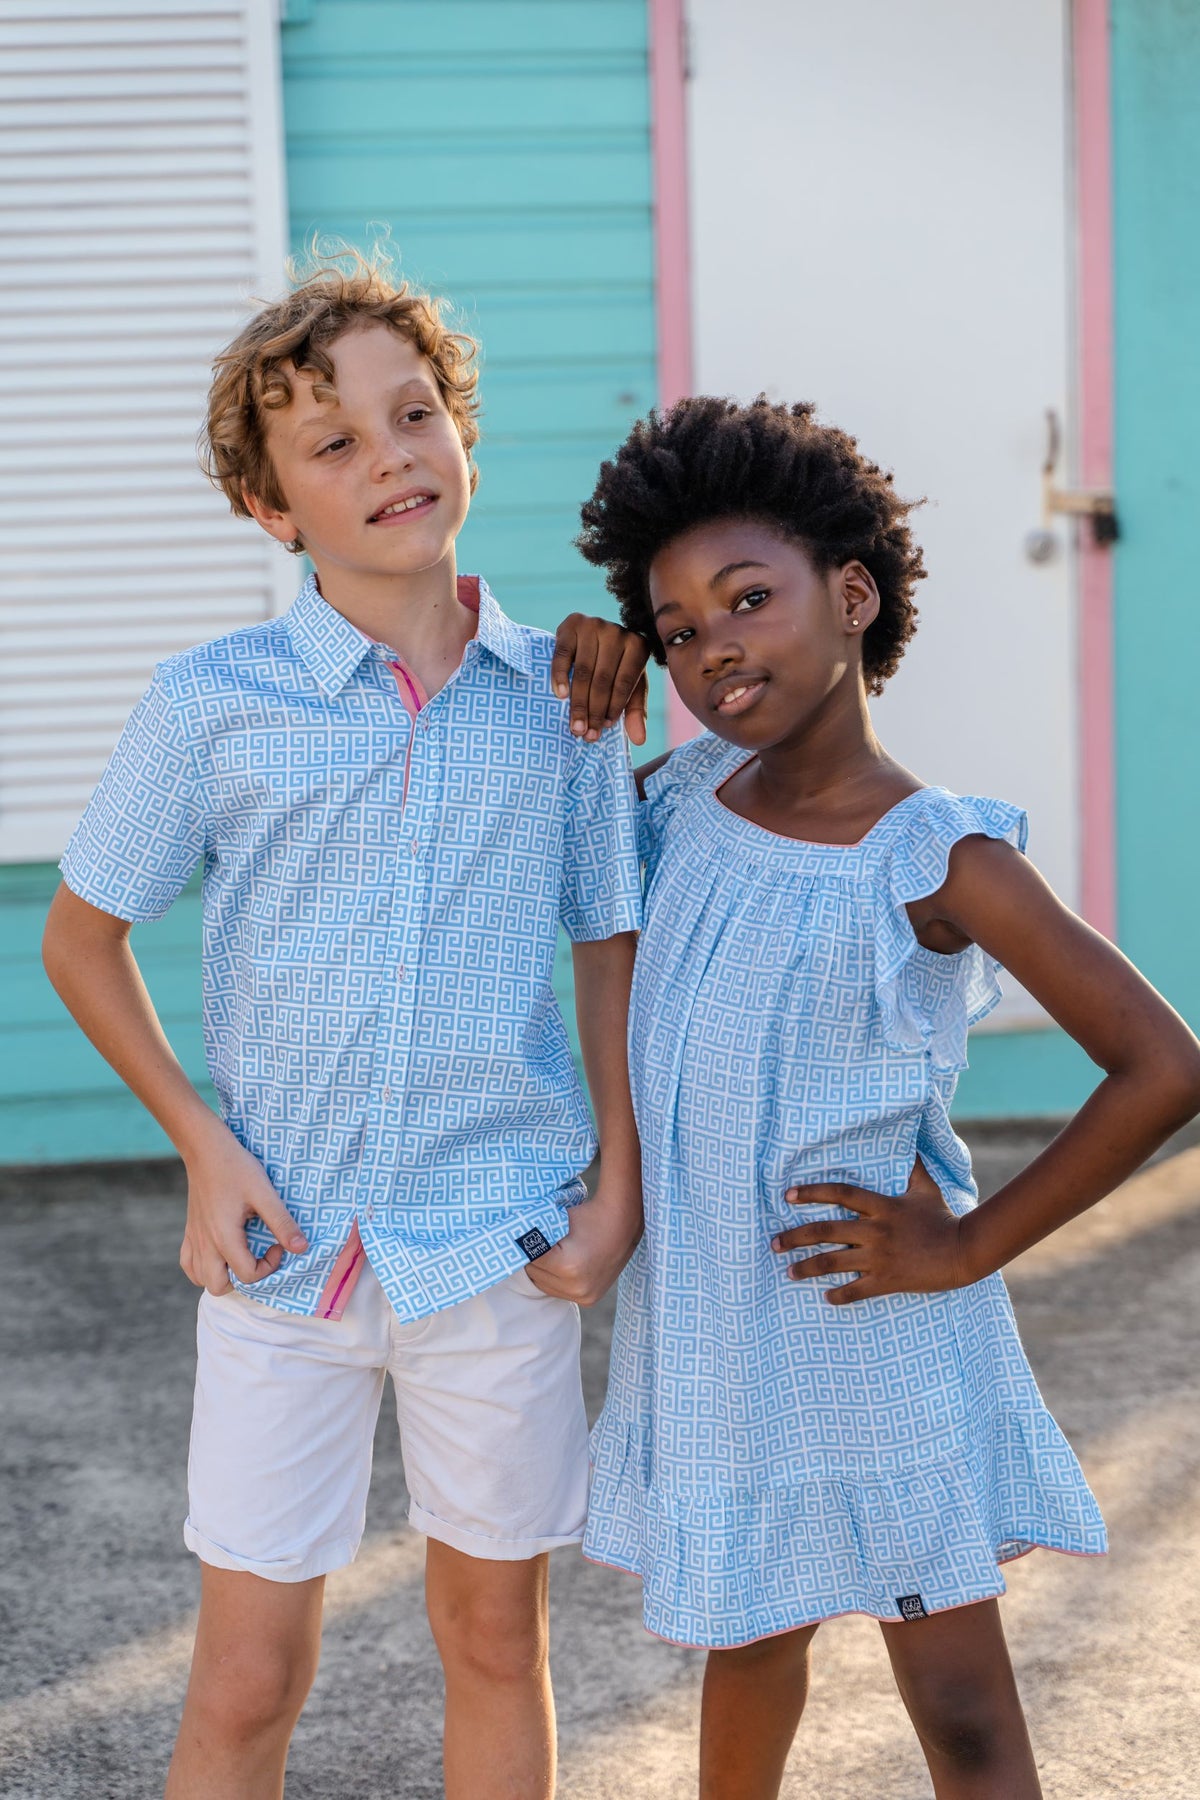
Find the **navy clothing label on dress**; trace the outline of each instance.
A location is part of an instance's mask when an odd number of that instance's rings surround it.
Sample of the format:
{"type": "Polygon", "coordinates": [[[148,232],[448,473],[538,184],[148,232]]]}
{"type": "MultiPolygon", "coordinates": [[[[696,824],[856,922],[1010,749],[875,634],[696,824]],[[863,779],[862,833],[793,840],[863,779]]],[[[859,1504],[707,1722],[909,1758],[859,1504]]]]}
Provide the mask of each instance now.
{"type": "Polygon", "coordinates": [[[530,1262],[547,1253],[552,1247],[540,1229],[534,1227],[514,1240],[530,1262]]]}
{"type": "Polygon", "coordinates": [[[906,1620],[914,1620],[928,1616],[922,1597],[919,1593],[903,1596],[897,1596],[896,1603],[902,1618],[906,1620]]]}

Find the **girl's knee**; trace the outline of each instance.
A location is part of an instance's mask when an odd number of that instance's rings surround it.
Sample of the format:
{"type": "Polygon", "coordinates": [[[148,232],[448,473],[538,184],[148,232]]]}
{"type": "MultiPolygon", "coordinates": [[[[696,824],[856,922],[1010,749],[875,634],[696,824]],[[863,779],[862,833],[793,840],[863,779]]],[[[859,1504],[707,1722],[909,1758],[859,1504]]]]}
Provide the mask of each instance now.
{"type": "Polygon", "coordinates": [[[1020,1729],[1023,1737],[1023,1726],[1007,1696],[989,1693],[975,1682],[946,1673],[910,1684],[906,1699],[913,1723],[928,1753],[944,1765],[966,1774],[984,1772],[1005,1761],[1010,1751],[1014,1729],[1020,1729]]]}

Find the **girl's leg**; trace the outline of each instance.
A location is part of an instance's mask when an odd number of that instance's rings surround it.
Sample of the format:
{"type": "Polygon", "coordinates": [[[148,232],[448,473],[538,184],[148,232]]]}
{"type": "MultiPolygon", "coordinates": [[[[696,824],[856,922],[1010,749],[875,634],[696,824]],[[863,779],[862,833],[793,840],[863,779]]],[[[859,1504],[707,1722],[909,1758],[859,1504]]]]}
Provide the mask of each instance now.
{"type": "Polygon", "coordinates": [[[324,1577],[293,1583],[270,1582],[252,1574],[202,1565],[202,1598],[193,1660],[182,1720],[166,1786],[166,1800],[281,1800],[289,1740],[315,1675],[319,1654],[324,1577]]]}
{"type": "Polygon", "coordinates": [[[933,1614],[924,1619],[881,1626],[898,1688],[922,1746],[938,1800],[1041,1800],[1041,1788],[995,1599],[933,1614]]]}
{"type": "Polygon", "coordinates": [[[426,1557],[426,1596],[429,1621],[443,1667],[446,1691],[444,1750],[446,1800],[551,1800],[555,1790],[555,1718],[548,1655],[548,1554],[521,1561],[493,1561],[474,1558],[430,1537],[426,1557]]]}
{"type": "Polygon", "coordinates": [[[810,1644],[817,1627],[813,1625],[734,1649],[709,1651],[704,1677],[700,1737],[700,1800],[776,1800],[786,1760],[807,1698],[810,1644]]]}

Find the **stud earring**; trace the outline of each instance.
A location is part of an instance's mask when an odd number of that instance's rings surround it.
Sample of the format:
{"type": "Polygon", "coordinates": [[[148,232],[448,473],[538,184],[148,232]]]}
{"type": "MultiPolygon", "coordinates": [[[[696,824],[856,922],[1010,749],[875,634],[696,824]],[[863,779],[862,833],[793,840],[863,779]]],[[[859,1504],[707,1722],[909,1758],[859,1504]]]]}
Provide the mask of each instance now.
{"type": "Polygon", "coordinates": [[[850,622],[852,627],[857,627],[859,623],[858,617],[853,617],[850,622]]]}

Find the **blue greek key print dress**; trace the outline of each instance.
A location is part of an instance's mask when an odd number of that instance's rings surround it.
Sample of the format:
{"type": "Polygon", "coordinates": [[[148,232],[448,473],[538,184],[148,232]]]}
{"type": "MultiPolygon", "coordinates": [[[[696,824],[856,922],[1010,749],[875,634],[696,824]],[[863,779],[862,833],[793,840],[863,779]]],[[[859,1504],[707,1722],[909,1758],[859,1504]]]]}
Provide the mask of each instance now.
{"type": "Polygon", "coordinates": [[[902,800],[853,847],[787,840],[734,815],[715,795],[746,753],[709,735],[682,748],[649,780],[642,815],[648,900],[631,1001],[631,1068],[644,1165],[646,1235],[622,1278],[606,1405],[592,1435],[593,1481],[585,1554],[643,1577],[645,1625],[665,1639],[696,1646],[731,1647],[848,1611],[896,1622],[1003,1593],[999,1565],[1038,1545],[1081,1554],[1105,1550],[1104,1524],[1074,1456],[1038,1394],[999,1274],[952,1293],[893,1295],[832,1308],[822,1293],[839,1275],[795,1283],[769,1241],[777,1231],[814,1218],[848,1218],[842,1209],[787,1206],[788,1186],[841,1180],[898,1197],[919,1154],[957,1213],[977,1200],[967,1152],[947,1119],[969,1027],[998,1001],[997,965],[976,946],[946,957],[918,946],[905,907],[943,884],[953,844],[974,833],[1024,846],[1025,815],[1004,803],[927,789],[902,800]]]}

